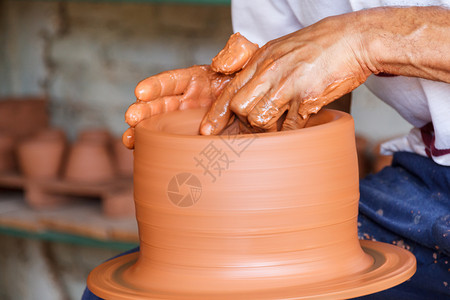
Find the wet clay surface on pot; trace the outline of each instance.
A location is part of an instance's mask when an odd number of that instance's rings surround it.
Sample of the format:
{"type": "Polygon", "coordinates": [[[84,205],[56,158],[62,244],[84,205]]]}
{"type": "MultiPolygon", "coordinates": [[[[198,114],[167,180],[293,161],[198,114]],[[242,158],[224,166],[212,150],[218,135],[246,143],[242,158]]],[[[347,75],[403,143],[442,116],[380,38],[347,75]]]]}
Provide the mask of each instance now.
{"type": "Polygon", "coordinates": [[[349,114],[325,110],[310,119],[306,128],[294,131],[239,135],[198,136],[198,127],[206,110],[198,109],[164,114],[142,122],[136,128],[134,179],[136,213],[140,237],[140,252],[105,263],[90,273],[88,287],[100,297],[119,299],[169,298],[206,299],[265,299],[327,297],[352,297],[378,291],[404,281],[414,273],[415,261],[412,255],[391,245],[368,242],[363,250],[357,237],[357,219],[359,194],[357,161],[353,121],[349,114]]]}

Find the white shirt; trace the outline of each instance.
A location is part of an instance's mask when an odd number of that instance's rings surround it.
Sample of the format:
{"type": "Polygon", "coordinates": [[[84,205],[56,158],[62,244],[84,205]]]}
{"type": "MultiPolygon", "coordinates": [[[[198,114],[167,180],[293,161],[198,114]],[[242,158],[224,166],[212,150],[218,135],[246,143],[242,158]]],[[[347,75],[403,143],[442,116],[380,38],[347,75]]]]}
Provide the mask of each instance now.
{"type": "MultiPolygon", "coordinates": [[[[407,136],[390,141],[382,145],[382,152],[387,155],[397,151],[407,151],[430,157],[438,164],[450,166],[450,84],[418,78],[398,76],[394,77],[379,77],[372,75],[367,80],[365,84],[376,96],[391,106],[410,123],[415,127],[407,136]]],[[[424,6],[437,5],[450,7],[450,0],[418,0],[414,1],[400,0],[261,0],[232,0],[233,30],[239,32],[251,41],[261,46],[269,41],[306,27],[326,17],[379,6],[424,6]]]]}

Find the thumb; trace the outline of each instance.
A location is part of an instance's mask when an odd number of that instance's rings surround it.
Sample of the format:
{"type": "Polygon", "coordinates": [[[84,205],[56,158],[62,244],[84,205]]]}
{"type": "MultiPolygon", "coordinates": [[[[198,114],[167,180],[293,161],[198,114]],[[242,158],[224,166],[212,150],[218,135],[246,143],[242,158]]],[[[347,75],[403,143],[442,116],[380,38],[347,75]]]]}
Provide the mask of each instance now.
{"type": "Polygon", "coordinates": [[[213,59],[211,65],[212,70],[216,72],[229,75],[237,72],[241,70],[247,63],[251,58],[255,52],[259,49],[258,45],[253,43],[248,40],[238,32],[230,36],[230,37],[225,46],[213,59]]]}

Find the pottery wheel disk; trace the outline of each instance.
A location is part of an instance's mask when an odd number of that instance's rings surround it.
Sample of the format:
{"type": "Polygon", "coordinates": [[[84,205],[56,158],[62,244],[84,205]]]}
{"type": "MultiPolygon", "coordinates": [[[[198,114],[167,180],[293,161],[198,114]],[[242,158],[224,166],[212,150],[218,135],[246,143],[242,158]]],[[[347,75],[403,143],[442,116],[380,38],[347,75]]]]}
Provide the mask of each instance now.
{"type": "Polygon", "coordinates": [[[124,280],[123,273],[137,261],[139,253],[134,253],[122,256],[103,263],[92,271],[88,278],[88,286],[91,291],[98,296],[105,299],[219,299],[336,299],[351,298],[366,295],[384,290],[404,282],[414,274],[416,269],[416,261],[414,256],[408,251],[394,245],[378,242],[361,240],[361,246],[365,252],[373,257],[375,263],[367,269],[359,273],[327,281],[318,282],[314,284],[302,285],[299,281],[298,285],[285,288],[258,290],[242,293],[230,293],[225,291],[220,294],[186,294],[177,293],[175,282],[173,291],[144,290],[136,288],[133,284],[124,280]]]}

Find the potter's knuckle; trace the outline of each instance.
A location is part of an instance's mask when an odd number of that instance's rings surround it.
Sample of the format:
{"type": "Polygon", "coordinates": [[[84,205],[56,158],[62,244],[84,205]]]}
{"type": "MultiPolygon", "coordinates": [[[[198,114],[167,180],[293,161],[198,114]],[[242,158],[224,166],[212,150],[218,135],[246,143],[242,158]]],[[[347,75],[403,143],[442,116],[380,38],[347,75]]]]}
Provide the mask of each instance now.
{"type": "Polygon", "coordinates": [[[230,103],[230,109],[236,114],[242,116],[244,116],[246,112],[245,113],[245,109],[244,109],[239,101],[235,100],[232,99],[230,103]]]}
{"type": "Polygon", "coordinates": [[[269,122],[270,120],[264,117],[260,114],[256,112],[252,112],[248,117],[249,123],[254,127],[260,128],[267,129],[267,127],[271,127],[269,125],[269,122]]]}

